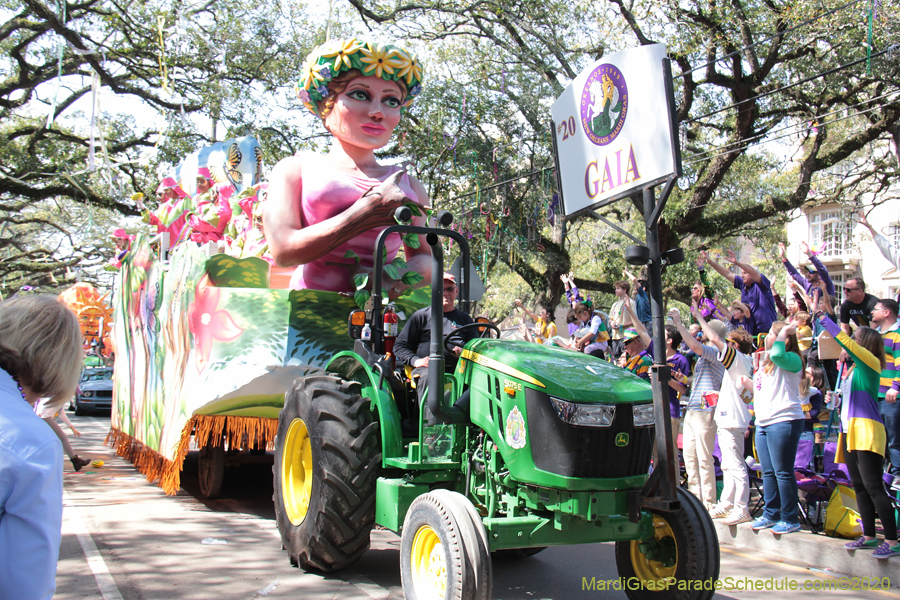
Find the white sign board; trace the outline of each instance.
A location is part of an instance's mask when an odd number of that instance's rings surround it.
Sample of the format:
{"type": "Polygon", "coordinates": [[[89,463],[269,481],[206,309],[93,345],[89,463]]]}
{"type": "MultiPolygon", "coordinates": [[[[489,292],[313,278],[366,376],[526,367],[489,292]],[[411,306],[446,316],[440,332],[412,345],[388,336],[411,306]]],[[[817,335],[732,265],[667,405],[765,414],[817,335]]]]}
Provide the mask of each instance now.
{"type": "Polygon", "coordinates": [[[661,43],[618,52],[602,58],[584,70],[566,89],[551,108],[562,192],[564,214],[569,215],[604,201],[626,196],[636,189],[658,184],[676,172],[663,65],[667,47],[661,43]]]}

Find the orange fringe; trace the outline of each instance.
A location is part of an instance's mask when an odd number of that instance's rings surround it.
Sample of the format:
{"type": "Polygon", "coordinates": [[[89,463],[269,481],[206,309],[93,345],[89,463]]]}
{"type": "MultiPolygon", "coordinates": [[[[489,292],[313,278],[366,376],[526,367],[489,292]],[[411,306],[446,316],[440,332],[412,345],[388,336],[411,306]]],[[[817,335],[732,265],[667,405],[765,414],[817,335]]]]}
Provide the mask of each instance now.
{"type": "Polygon", "coordinates": [[[174,461],[163,456],[129,435],[115,428],[111,428],[104,443],[115,448],[117,455],[133,463],[136,469],[144,475],[150,483],[156,483],[168,495],[175,495],[180,487],[180,474],[193,437],[197,447],[203,447],[209,444],[217,446],[224,442],[230,448],[264,448],[274,451],[274,441],[278,426],[278,420],[269,418],[224,416],[194,415],[184,426],[174,461]]]}

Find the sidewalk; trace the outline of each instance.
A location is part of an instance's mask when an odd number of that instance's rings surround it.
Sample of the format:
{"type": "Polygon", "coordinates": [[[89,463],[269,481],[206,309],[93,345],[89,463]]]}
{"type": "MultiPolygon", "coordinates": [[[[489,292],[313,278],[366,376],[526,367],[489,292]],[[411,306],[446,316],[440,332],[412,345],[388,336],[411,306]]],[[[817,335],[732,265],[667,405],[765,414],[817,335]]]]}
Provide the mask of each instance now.
{"type": "Polygon", "coordinates": [[[804,531],[787,535],[774,535],[769,529],[756,532],[751,530],[748,523],[736,526],[730,526],[723,523],[721,519],[714,520],[720,543],[754,551],[774,557],[804,562],[812,569],[818,569],[828,573],[843,574],[856,577],[877,578],[890,577],[891,587],[900,587],[900,556],[882,560],[873,558],[870,550],[849,551],[843,547],[848,540],[833,538],[804,531]]]}

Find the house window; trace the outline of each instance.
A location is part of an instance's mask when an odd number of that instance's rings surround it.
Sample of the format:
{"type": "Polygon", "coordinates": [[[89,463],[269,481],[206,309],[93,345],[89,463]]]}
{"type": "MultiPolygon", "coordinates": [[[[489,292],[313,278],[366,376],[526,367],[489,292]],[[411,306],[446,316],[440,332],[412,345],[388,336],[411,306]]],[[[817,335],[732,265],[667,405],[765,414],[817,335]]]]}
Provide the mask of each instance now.
{"type": "Polygon", "coordinates": [[[814,247],[820,251],[820,260],[849,258],[853,250],[852,237],[852,231],[854,223],[851,212],[846,210],[827,210],[809,215],[810,231],[810,238],[814,247]]]}
{"type": "MultiPolygon", "coordinates": [[[[837,300],[837,308],[844,300],[844,294],[843,287],[845,280],[849,279],[850,275],[842,273],[839,274],[829,273],[835,287],[835,296],[837,300]]],[[[839,311],[836,307],[836,312],[839,313],[839,311]]]]}

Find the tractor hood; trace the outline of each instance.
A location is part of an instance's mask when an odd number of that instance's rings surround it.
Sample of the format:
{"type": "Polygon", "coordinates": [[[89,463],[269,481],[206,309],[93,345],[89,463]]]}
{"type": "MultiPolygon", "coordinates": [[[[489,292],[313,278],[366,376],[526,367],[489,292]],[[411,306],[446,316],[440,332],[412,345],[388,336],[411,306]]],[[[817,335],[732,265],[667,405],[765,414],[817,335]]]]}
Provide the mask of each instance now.
{"type": "Polygon", "coordinates": [[[477,339],[468,343],[462,357],[476,363],[481,367],[492,370],[508,378],[513,378],[550,395],[571,401],[589,403],[631,403],[652,401],[652,393],[649,383],[622,368],[590,355],[528,342],[490,339],[477,339]]]}

